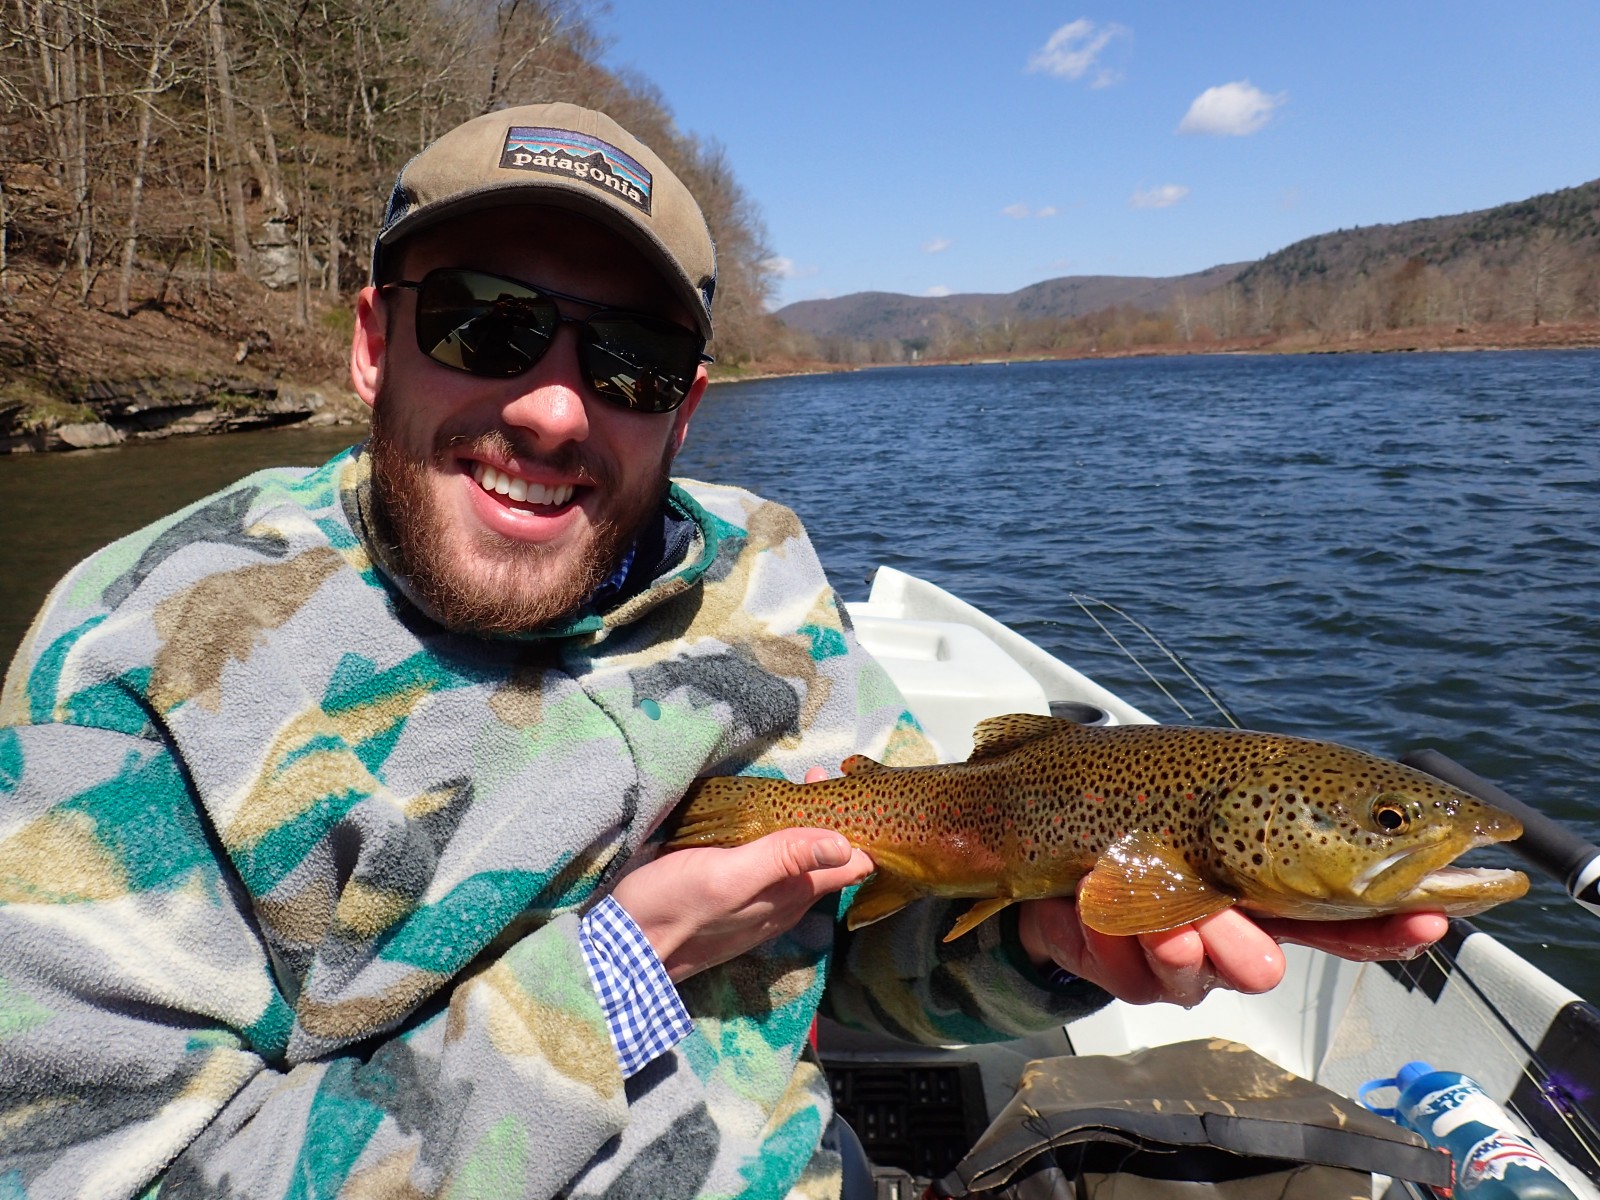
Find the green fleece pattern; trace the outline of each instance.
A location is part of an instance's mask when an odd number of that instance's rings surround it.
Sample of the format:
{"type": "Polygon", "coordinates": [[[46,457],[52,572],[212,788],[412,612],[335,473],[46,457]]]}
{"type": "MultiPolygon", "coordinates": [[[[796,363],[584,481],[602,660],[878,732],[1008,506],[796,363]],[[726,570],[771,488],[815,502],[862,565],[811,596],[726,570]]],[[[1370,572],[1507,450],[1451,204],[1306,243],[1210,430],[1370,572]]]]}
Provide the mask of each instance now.
{"type": "MultiPolygon", "coordinates": [[[[527,639],[487,640],[447,632],[420,613],[371,558],[361,516],[369,494],[367,459],[353,451],[314,471],[264,471],[98,553],[58,586],[21,647],[0,700],[0,1191],[17,1197],[764,1196],[836,1194],[838,1161],[817,1145],[832,1112],[826,1083],[805,1042],[836,962],[837,903],[819,906],[789,933],[682,986],[695,1031],[625,1084],[578,945],[578,918],[631,861],[654,852],[650,837],[696,775],[745,771],[792,778],[860,751],[896,762],[920,761],[927,748],[881,670],[859,649],[794,514],[736,489],[680,483],[669,501],[701,531],[682,563],[618,608],[527,639]]],[[[1001,1036],[1053,1024],[1093,1001],[1044,992],[987,924],[952,956],[938,944],[949,914],[932,904],[917,906],[851,940],[836,993],[845,1018],[941,1041],[1001,1036]]]]}

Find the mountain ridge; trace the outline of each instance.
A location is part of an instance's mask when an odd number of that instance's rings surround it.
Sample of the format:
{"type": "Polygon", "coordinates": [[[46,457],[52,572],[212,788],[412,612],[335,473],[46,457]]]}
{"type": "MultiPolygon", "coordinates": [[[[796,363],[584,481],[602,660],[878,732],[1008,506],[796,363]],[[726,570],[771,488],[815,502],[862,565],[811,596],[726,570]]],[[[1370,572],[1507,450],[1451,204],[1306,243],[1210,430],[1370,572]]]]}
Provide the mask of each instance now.
{"type": "Polygon", "coordinates": [[[1600,261],[1600,178],[1570,187],[1468,212],[1337,230],[1306,237],[1253,261],[1220,265],[1180,276],[1064,276],[1044,280],[1009,293],[963,293],[934,297],[875,291],[790,303],[772,314],[787,327],[821,339],[844,338],[860,341],[917,340],[953,326],[975,329],[1041,319],[1063,321],[1114,308],[1153,313],[1171,309],[1178,300],[1195,300],[1233,284],[1248,293],[1263,287],[1344,286],[1412,264],[1445,269],[1471,258],[1487,265],[1514,266],[1528,254],[1545,255],[1558,249],[1569,262],[1600,261]]]}
{"type": "Polygon", "coordinates": [[[997,325],[1009,316],[1019,320],[1075,317],[1118,306],[1155,310],[1166,307],[1181,294],[1199,295],[1232,281],[1253,263],[1222,264],[1186,275],[1167,277],[1123,276],[1065,276],[1043,280],[1009,293],[963,293],[932,297],[873,291],[829,299],[795,301],[772,314],[790,328],[823,338],[843,336],[866,340],[928,337],[941,317],[963,325],[997,325]]]}

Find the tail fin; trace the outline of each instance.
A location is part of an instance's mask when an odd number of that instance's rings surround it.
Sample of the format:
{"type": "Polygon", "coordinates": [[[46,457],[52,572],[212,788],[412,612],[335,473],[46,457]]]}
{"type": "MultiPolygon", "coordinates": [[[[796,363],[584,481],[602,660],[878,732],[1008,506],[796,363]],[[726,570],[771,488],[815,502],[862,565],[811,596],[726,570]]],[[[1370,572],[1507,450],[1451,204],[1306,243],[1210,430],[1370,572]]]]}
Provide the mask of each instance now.
{"type": "Polygon", "coordinates": [[[735,846],[754,840],[778,827],[770,819],[772,791],[799,786],[784,781],[765,778],[736,776],[718,776],[695,781],[684,800],[668,819],[666,849],[675,849],[690,846],[735,846]]]}

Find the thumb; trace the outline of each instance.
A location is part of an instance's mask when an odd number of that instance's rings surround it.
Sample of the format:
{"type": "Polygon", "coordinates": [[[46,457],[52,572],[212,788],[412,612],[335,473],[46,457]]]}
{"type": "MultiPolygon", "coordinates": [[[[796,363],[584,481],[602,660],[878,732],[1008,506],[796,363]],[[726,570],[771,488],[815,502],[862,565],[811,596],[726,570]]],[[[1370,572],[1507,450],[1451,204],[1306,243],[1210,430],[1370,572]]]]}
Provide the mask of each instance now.
{"type": "Polygon", "coordinates": [[[841,833],[822,829],[793,828],[781,830],[769,836],[780,873],[792,877],[854,865],[859,867],[862,878],[871,871],[871,863],[865,854],[855,849],[841,833]]]}

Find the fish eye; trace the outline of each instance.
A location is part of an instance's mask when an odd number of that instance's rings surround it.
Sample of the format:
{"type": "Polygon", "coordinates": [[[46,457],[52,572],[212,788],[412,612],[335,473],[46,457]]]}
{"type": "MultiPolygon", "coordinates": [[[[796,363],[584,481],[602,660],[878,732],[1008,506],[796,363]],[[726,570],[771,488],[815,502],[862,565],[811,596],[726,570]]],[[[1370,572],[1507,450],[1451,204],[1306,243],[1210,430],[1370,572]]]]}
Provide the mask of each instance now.
{"type": "Polygon", "coordinates": [[[1403,797],[1392,794],[1379,795],[1374,801],[1370,810],[1373,822],[1385,833],[1396,834],[1406,832],[1410,827],[1414,818],[1414,806],[1403,797]]]}

